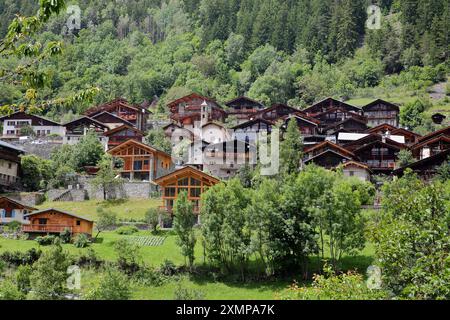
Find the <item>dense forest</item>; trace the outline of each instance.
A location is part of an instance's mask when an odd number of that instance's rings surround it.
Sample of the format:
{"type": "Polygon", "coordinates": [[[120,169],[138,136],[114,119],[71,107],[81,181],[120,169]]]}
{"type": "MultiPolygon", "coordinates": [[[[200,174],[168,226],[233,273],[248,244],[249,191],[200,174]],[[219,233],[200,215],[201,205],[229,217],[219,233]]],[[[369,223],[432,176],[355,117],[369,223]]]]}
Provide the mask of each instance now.
{"type": "MultiPolygon", "coordinates": [[[[381,87],[388,91],[403,85],[416,90],[447,79],[448,72],[450,6],[448,0],[383,0],[377,1],[355,0],[136,0],[67,1],[68,11],[52,19],[38,37],[40,42],[64,40],[64,55],[42,63],[41,68],[49,72],[48,87],[43,94],[48,98],[56,98],[94,85],[102,89],[95,99],[97,104],[122,95],[134,103],[158,101],[159,111],[164,111],[165,102],[193,91],[213,97],[222,102],[244,94],[268,104],[279,102],[301,107],[328,96],[334,96],[344,99],[364,95],[372,88],[381,87]],[[370,4],[377,4],[382,11],[381,29],[369,30],[366,26],[368,15],[367,9],[370,4]],[[79,5],[81,22],[78,28],[71,28],[77,13],[70,5],[79,5]]],[[[26,0],[1,0],[0,5],[0,33],[3,37],[14,14],[33,14],[38,6],[37,2],[26,0]]],[[[0,103],[11,103],[23,97],[20,87],[0,83],[0,103]]],[[[86,109],[87,105],[73,105],[72,110],[47,110],[47,116],[66,121],[86,109]]],[[[0,67],[17,63],[13,58],[0,62],[0,67]]]]}

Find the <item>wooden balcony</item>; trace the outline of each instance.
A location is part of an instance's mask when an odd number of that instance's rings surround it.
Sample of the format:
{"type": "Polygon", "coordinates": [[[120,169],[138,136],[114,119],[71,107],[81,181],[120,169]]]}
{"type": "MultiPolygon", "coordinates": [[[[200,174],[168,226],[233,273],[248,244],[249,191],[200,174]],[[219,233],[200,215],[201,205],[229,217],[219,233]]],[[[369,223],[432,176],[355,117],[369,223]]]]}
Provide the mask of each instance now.
{"type": "Polygon", "coordinates": [[[72,226],[64,225],[53,225],[49,224],[47,225],[35,225],[37,224],[31,225],[24,225],[22,226],[22,230],[23,232],[32,233],[60,233],[64,231],[65,229],[69,229],[71,233],[72,231],[73,233],[73,228],[72,226]]]}
{"type": "MultiPolygon", "coordinates": [[[[167,213],[173,214],[173,207],[161,206],[158,208],[162,211],[169,212],[167,213]]],[[[200,207],[196,206],[193,208],[194,213],[199,214],[200,212],[200,207]]]]}

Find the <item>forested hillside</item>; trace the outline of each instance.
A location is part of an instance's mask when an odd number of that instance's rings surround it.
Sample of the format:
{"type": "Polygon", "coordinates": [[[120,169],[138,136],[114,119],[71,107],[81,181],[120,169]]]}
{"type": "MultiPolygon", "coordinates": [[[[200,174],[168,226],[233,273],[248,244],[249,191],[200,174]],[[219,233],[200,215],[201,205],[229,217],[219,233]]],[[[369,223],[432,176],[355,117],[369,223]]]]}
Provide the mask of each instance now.
{"type": "MultiPolygon", "coordinates": [[[[51,71],[46,97],[52,98],[97,85],[101,90],[96,99],[97,104],[122,95],[133,102],[158,101],[161,112],[166,101],[192,91],[196,91],[223,101],[244,94],[267,103],[281,102],[301,107],[327,96],[343,98],[370,98],[378,95],[387,96],[396,90],[405,94],[412,91],[412,96],[418,96],[433,84],[446,80],[448,71],[450,8],[448,0],[385,0],[375,1],[382,9],[382,28],[378,30],[366,30],[367,8],[371,1],[361,0],[99,0],[94,1],[82,0],[66,3],[79,5],[81,9],[81,30],[70,31],[66,25],[72,13],[63,14],[51,20],[39,37],[41,41],[64,40],[64,55],[44,63],[41,68],[51,71]]],[[[8,24],[16,13],[32,14],[38,5],[30,0],[1,0],[0,5],[0,34],[5,35],[8,24]]],[[[0,103],[11,103],[21,98],[20,88],[1,83],[0,103]]],[[[58,119],[62,116],[66,120],[85,109],[88,105],[74,105],[69,113],[65,110],[47,110],[47,115],[58,119]]],[[[0,64],[14,65],[16,61],[8,60],[0,64]]],[[[402,98],[397,102],[409,102],[402,98]]]]}

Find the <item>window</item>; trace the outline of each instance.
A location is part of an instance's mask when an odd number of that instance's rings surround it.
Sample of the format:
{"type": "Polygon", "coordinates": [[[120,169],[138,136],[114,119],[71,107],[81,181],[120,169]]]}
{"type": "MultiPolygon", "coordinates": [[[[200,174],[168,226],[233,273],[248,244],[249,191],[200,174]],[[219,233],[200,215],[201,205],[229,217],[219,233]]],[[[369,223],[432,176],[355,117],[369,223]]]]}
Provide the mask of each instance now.
{"type": "Polygon", "coordinates": [[[79,220],[77,220],[76,223],[77,226],[80,226],[81,225],[81,221],[79,220]]]}
{"type": "Polygon", "coordinates": [[[349,176],[353,177],[355,174],[355,172],[353,171],[349,171],[349,176]]]}
{"type": "Polygon", "coordinates": [[[198,180],[194,178],[191,178],[190,182],[191,186],[201,186],[201,181],[198,180]]]}
{"type": "Polygon", "coordinates": [[[189,178],[184,178],[179,180],[178,181],[178,185],[181,186],[188,186],[189,184],[189,178]]]}
{"type": "Polygon", "coordinates": [[[200,198],[201,194],[201,188],[191,188],[190,191],[190,197],[193,198],[200,198]]]}
{"type": "Polygon", "coordinates": [[[175,187],[167,187],[169,188],[165,188],[165,197],[175,197],[176,190],[175,187]]]}

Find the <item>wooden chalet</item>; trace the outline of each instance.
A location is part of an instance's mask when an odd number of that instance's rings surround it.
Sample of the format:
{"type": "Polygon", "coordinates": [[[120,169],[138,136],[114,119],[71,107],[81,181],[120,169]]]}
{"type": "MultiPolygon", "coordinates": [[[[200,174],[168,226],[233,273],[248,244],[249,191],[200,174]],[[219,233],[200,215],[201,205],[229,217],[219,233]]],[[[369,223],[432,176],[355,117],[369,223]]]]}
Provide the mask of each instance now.
{"type": "Polygon", "coordinates": [[[305,164],[309,164],[313,163],[317,165],[328,169],[332,169],[346,162],[351,161],[355,159],[354,153],[340,146],[329,141],[326,141],[315,146],[308,148],[304,150],[305,155],[304,162],[305,164]]]}
{"type": "Polygon", "coordinates": [[[34,236],[45,234],[59,234],[67,229],[74,235],[81,234],[85,234],[89,236],[92,236],[94,222],[93,221],[80,216],[75,215],[71,213],[62,211],[57,209],[46,209],[37,211],[27,214],[24,216],[28,223],[22,226],[22,231],[31,235],[34,236]]]}
{"type": "Polygon", "coordinates": [[[121,176],[126,179],[141,181],[148,181],[153,182],[158,177],[167,174],[173,167],[172,159],[170,155],[141,142],[134,140],[128,140],[114,147],[107,152],[113,156],[113,157],[120,158],[124,161],[124,165],[121,171],[121,176]]]}
{"type": "Polygon", "coordinates": [[[129,140],[134,140],[138,142],[143,142],[144,137],[144,133],[134,127],[128,125],[124,125],[108,131],[103,134],[108,138],[108,150],[120,144],[129,140]]]}
{"type": "Polygon", "coordinates": [[[20,173],[20,165],[21,161],[20,156],[26,152],[22,149],[9,143],[0,140],[0,190],[12,189],[16,186],[19,181],[20,173]]]}
{"type": "MultiPolygon", "coordinates": [[[[329,110],[338,108],[338,109],[356,114],[362,116],[362,110],[357,107],[341,101],[334,99],[330,97],[323,100],[314,104],[306,109],[301,110],[309,116],[316,118],[317,115],[325,113],[329,110]]],[[[336,122],[342,121],[342,119],[336,122]]]]}
{"type": "Polygon", "coordinates": [[[412,145],[418,142],[421,135],[418,134],[408,130],[401,128],[397,128],[391,132],[392,135],[403,136],[405,137],[405,144],[410,145],[412,145]]]}
{"type": "Polygon", "coordinates": [[[377,173],[387,174],[393,171],[396,167],[396,163],[398,159],[397,154],[407,146],[402,146],[396,143],[391,143],[386,139],[380,140],[375,140],[360,147],[353,151],[358,161],[366,165],[373,171],[377,173]]]}
{"type": "Polygon", "coordinates": [[[114,129],[123,125],[134,126],[132,123],[113,114],[109,112],[105,111],[92,116],[92,119],[96,120],[101,123],[105,125],[110,129],[114,129]]]}
{"type": "Polygon", "coordinates": [[[169,103],[168,107],[170,111],[170,118],[177,123],[184,127],[194,128],[196,122],[202,123],[206,123],[210,121],[224,121],[226,117],[226,113],[220,105],[215,100],[193,93],[169,103]]]}
{"type": "Polygon", "coordinates": [[[360,122],[365,124],[367,123],[367,119],[359,114],[349,110],[347,110],[341,107],[333,107],[322,112],[310,117],[312,117],[317,120],[321,122],[321,128],[325,129],[330,127],[336,125],[340,124],[349,119],[353,119],[360,122]]]}
{"type": "Polygon", "coordinates": [[[239,124],[247,121],[255,114],[259,112],[264,109],[264,105],[256,100],[251,99],[247,97],[242,96],[227,102],[224,104],[228,107],[227,114],[229,116],[236,116],[239,124]]]}
{"type": "Polygon", "coordinates": [[[363,107],[364,115],[367,117],[369,126],[373,127],[377,126],[381,124],[388,124],[398,128],[399,122],[399,118],[400,110],[399,106],[381,99],[377,99],[363,107]]]}
{"type": "Polygon", "coordinates": [[[286,129],[290,121],[293,119],[296,121],[297,125],[298,128],[303,137],[314,136],[319,134],[319,129],[320,121],[317,120],[313,118],[311,118],[299,112],[283,117],[284,123],[283,129],[286,129]]]}
{"type": "Polygon", "coordinates": [[[37,210],[37,209],[19,202],[10,198],[4,197],[0,197],[0,224],[7,224],[14,221],[17,221],[24,224],[24,215],[37,210]]]}
{"type": "Polygon", "coordinates": [[[446,150],[450,149],[450,135],[442,134],[438,136],[428,140],[423,141],[411,146],[411,152],[415,158],[421,160],[438,154],[446,150]]]}
{"type": "Polygon", "coordinates": [[[330,125],[322,130],[323,133],[327,135],[335,135],[340,132],[362,133],[366,131],[368,128],[366,121],[362,120],[358,118],[351,117],[344,120],[340,122],[330,125]]]}
{"type": "Polygon", "coordinates": [[[274,105],[259,112],[255,114],[254,115],[251,119],[252,120],[257,119],[261,119],[272,122],[274,123],[291,114],[298,113],[302,112],[301,111],[295,108],[282,104],[274,104],[274,105]]]}
{"type": "Polygon", "coordinates": [[[446,163],[446,164],[450,165],[450,149],[441,152],[434,155],[415,162],[409,165],[402,168],[399,168],[393,172],[393,174],[400,177],[403,176],[406,170],[409,169],[418,174],[421,178],[425,180],[429,180],[433,178],[436,174],[439,167],[446,163]]]}
{"type": "Polygon", "coordinates": [[[86,111],[85,115],[92,118],[97,116],[106,111],[114,115],[115,116],[127,121],[140,130],[145,131],[150,112],[138,105],[134,105],[129,103],[126,99],[122,98],[118,98],[110,102],[92,108],[86,111]]]}
{"type": "Polygon", "coordinates": [[[419,138],[418,141],[419,143],[434,139],[435,138],[441,135],[445,135],[450,136],[450,126],[444,128],[419,138]]]}
{"type": "Polygon", "coordinates": [[[65,134],[63,140],[63,144],[76,144],[89,132],[95,132],[98,136],[100,141],[106,146],[106,142],[104,139],[104,133],[109,130],[109,127],[102,123],[92,118],[86,117],[88,116],[84,116],[64,124],[62,125],[65,129],[65,134]]]}
{"type": "Polygon", "coordinates": [[[220,183],[219,179],[190,166],[187,166],[155,180],[155,182],[162,188],[162,198],[163,204],[161,209],[172,214],[175,202],[181,192],[186,191],[188,195],[188,199],[194,203],[194,211],[199,214],[200,210],[200,202],[201,196],[206,189],[220,183]]]}
{"type": "Polygon", "coordinates": [[[398,136],[393,136],[382,134],[371,133],[369,134],[361,134],[357,135],[362,137],[361,138],[341,145],[348,150],[353,151],[363,146],[371,143],[375,141],[383,141],[389,144],[396,146],[401,149],[406,148],[406,145],[402,142],[396,141],[392,139],[397,138],[404,138],[402,137],[398,136]]]}

